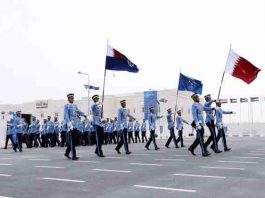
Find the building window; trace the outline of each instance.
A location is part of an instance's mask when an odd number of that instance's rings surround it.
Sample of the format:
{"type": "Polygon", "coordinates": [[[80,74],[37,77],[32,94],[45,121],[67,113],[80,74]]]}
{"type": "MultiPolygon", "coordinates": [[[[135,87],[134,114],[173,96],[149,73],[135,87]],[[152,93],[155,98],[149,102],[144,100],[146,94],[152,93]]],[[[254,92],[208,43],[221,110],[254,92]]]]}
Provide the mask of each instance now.
{"type": "Polygon", "coordinates": [[[44,118],[44,113],[42,111],[41,116],[41,118],[44,118]]]}

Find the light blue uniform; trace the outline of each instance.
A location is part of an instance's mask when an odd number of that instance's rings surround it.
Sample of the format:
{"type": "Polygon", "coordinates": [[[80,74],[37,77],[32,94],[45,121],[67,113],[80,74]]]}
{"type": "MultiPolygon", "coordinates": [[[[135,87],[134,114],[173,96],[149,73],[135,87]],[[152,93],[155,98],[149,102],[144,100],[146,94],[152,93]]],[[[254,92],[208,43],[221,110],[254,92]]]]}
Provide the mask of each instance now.
{"type": "Polygon", "coordinates": [[[93,125],[100,126],[102,127],[101,118],[102,110],[102,106],[99,104],[93,104],[91,107],[93,118],[93,125]]]}
{"type": "Polygon", "coordinates": [[[146,132],[147,128],[147,126],[146,122],[143,122],[141,125],[141,132],[146,132]]]}
{"type": "Polygon", "coordinates": [[[126,129],[128,128],[127,117],[132,118],[130,119],[134,119],[135,118],[128,113],[126,108],[119,108],[118,113],[118,123],[121,128],[121,130],[126,129]]]}
{"type": "Polygon", "coordinates": [[[176,121],[176,129],[178,130],[182,130],[183,128],[183,123],[190,124],[180,116],[177,116],[176,121]]]}
{"type": "Polygon", "coordinates": [[[75,104],[71,104],[69,103],[64,106],[64,121],[65,119],[66,123],[70,123],[69,122],[72,124],[73,128],[77,129],[78,127],[77,117],[78,115],[82,116],[86,116],[85,115],[82,111],[81,112],[75,104]]]}
{"type": "Polygon", "coordinates": [[[136,122],[134,126],[134,131],[135,131],[139,132],[140,130],[140,123],[138,122],[136,122]]]}
{"type": "Polygon", "coordinates": [[[213,121],[214,121],[213,110],[212,112],[211,106],[213,102],[214,104],[215,100],[211,100],[207,102],[205,102],[204,107],[207,109],[205,110],[206,116],[205,123],[207,123],[213,121]]]}
{"type": "Polygon", "coordinates": [[[59,134],[60,130],[60,123],[61,122],[58,121],[54,122],[54,132],[57,134],[59,134]]]}
{"type": "Polygon", "coordinates": [[[158,116],[152,113],[149,114],[149,120],[148,118],[149,124],[149,129],[151,130],[155,130],[156,128],[156,120],[161,118],[164,116],[158,116]]]}
{"type": "Polygon", "coordinates": [[[230,111],[223,111],[222,108],[218,107],[216,109],[216,116],[215,114],[216,118],[216,123],[218,128],[222,128],[223,124],[223,114],[231,114],[234,112],[230,111]]]}
{"type": "Polygon", "coordinates": [[[168,124],[168,128],[169,130],[173,128],[174,128],[174,124],[173,120],[172,113],[168,113],[167,118],[166,116],[168,124]]]}
{"type": "Polygon", "coordinates": [[[202,125],[200,126],[205,126],[204,118],[203,115],[203,111],[208,111],[206,110],[210,111],[211,109],[211,107],[206,107],[199,103],[196,103],[196,102],[192,104],[192,113],[193,119],[196,125],[197,126],[202,125]]]}

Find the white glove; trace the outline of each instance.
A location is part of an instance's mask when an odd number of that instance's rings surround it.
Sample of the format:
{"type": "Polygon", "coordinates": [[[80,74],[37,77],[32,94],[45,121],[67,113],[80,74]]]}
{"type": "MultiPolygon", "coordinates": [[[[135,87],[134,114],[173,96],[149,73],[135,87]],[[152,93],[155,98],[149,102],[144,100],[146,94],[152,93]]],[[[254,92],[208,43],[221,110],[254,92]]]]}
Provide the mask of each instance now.
{"type": "Polygon", "coordinates": [[[220,122],[218,123],[217,124],[217,129],[219,130],[223,128],[223,124],[220,122]]]}
{"type": "Polygon", "coordinates": [[[196,125],[196,130],[201,130],[202,129],[201,125],[196,125]]]}
{"type": "Polygon", "coordinates": [[[67,125],[67,127],[71,130],[73,130],[73,127],[72,122],[68,122],[67,125]]]}

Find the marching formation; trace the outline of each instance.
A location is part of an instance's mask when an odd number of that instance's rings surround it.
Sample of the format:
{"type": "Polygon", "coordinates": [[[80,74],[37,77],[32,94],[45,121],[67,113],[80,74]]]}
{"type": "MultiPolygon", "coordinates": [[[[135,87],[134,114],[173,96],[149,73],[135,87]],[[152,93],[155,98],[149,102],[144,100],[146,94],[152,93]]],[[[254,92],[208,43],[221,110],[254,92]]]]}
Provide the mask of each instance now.
{"type": "MultiPolygon", "coordinates": [[[[17,111],[7,123],[7,130],[6,141],[4,149],[7,149],[8,141],[11,140],[13,149],[17,153],[17,149],[22,153],[22,143],[24,142],[28,148],[37,147],[43,147],[45,148],[58,146],[62,147],[66,146],[65,156],[69,159],[75,160],[79,159],[76,154],[76,146],[80,146],[95,145],[95,154],[99,157],[105,157],[102,148],[102,144],[117,144],[115,149],[118,154],[122,154],[120,150],[123,145],[126,155],[131,154],[129,147],[130,143],[146,142],[145,148],[148,150],[152,142],[155,150],[160,149],[156,142],[156,121],[164,117],[157,115],[154,107],[150,107],[149,112],[148,120],[143,119],[142,123],[136,120],[133,115],[130,115],[126,107],[126,100],[119,101],[121,106],[117,112],[117,116],[113,119],[108,118],[104,119],[102,113],[102,105],[99,101],[99,95],[94,95],[92,99],[94,103],[91,107],[92,113],[91,121],[74,103],[74,94],[67,94],[68,102],[64,107],[64,120],[60,122],[56,116],[52,122],[50,115],[42,123],[33,116],[30,126],[27,124],[24,118],[21,118],[21,112],[17,111]],[[149,129],[149,139],[147,139],[147,125],[149,129]]],[[[196,131],[196,138],[192,144],[188,149],[192,155],[196,155],[194,151],[199,144],[203,157],[211,155],[208,149],[209,145],[215,154],[223,152],[218,147],[218,141],[222,138],[224,152],[232,149],[228,147],[226,141],[225,128],[223,122],[223,114],[231,114],[234,112],[228,111],[223,111],[221,107],[221,102],[212,99],[210,94],[206,95],[204,104],[200,103],[200,97],[195,93],[191,97],[194,102],[192,105],[192,114],[193,122],[189,123],[182,117],[181,110],[178,110],[174,113],[171,108],[167,109],[167,113],[166,117],[170,136],[166,142],[165,147],[168,148],[172,140],[174,144],[175,148],[185,147],[183,137],[184,124],[192,126],[196,131]],[[210,135],[204,143],[204,138],[205,124],[209,130],[210,135]],[[177,136],[176,138],[175,129],[177,130],[177,136]],[[216,107],[212,107],[215,102],[216,107]]]]}

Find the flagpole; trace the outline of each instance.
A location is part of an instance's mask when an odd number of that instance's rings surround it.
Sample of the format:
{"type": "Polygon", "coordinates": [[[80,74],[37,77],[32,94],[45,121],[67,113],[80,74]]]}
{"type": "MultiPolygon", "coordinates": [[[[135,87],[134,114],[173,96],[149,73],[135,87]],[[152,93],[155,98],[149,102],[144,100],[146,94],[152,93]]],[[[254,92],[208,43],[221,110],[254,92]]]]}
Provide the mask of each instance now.
{"type": "MultiPolygon", "coordinates": [[[[106,77],[106,61],[105,63],[104,78],[103,84],[102,99],[102,107],[101,118],[103,118],[104,106],[105,92],[106,77]]],[[[109,39],[107,39],[107,49],[108,51],[108,47],[109,39]]]]}
{"type": "MultiPolygon", "coordinates": [[[[225,74],[225,69],[224,72],[223,72],[221,81],[219,89],[218,94],[217,100],[219,100],[221,92],[223,82],[225,74]]],[[[228,54],[227,61],[226,59],[226,64],[227,66],[228,59],[232,46],[232,44],[230,44],[230,48],[228,54]]]]}
{"type": "MultiPolygon", "coordinates": [[[[177,88],[176,100],[175,109],[174,115],[174,119],[173,123],[175,124],[176,116],[177,109],[178,99],[179,92],[179,88],[177,88]]],[[[179,76],[180,76],[181,72],[181,68],[180,71],[179,76]]],[[[179,87],[179,82],[178,85],[179,87]]],[[[179,78],[180,78],[180,77],[179,77],[179,78]]]]}

